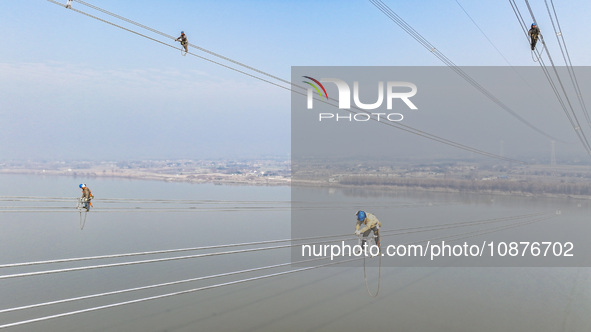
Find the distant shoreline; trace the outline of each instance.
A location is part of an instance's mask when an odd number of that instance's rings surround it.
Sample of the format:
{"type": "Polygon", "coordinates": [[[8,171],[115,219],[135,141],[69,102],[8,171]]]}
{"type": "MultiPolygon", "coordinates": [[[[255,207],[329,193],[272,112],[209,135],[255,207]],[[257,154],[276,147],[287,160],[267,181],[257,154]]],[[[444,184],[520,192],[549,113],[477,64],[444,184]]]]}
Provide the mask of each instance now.
{"type": "MultiPolygon", "coordinates": [[[[242,185],[259,186],[289,186],[294,185],[312,187],[353,188],[364,189],[389,190],[395,191],[406,190],[441,193],[462,193],[507,196],[557,198],[591,200],[591,195],[582,195],[551,192],[528,192],[515,188],[511,190],[491,189],[474,189],[458,187],[457,182],[453,185],[446,183],[433,184],[428,178],[405,179],[405,184],[387,183],[377,183],[358,177],[353,181],[344,181],[332,182],[324,180],[300,180],[293,182],[290,177],[280,176],[267,176],[245,175],[213,173],[205,174],[167,174],[138,170],[122,170],[103,172],[84,170],[49,170],[27,169],[0,169],[0,174],[56,176],[95,178],[111,178],[169,182],[203,184],[242,185]]],[[[521,182],[521,186],[530,186],[534,184],[527,182],[521,182]]]]}
{"type": "Polygon", "coordinates": [[[134,170],[99,171],[95,170],[49,170],[27,169],[0,169],[0,174],[29,175],[56,176],[63,176],[81,178],[111,178],[158,181],[186,183],[204,183],[238,185],[253,185],[258,186],[262,185],[273,186],[291,185],[291,178],[280,176],[265,176],[246,174],[225,174],[219,173],[197,174],[171,174],[134,170]]]}
{"type": "Polygon", "coordinates": [[[462,190],[442,187],[432,188],[424,188],[420,186],[373,185],[357,185],[334,183],[328,183],[325,181],[294,181],[291,185],[298,186],[319,187],[330,188],[379,190],[396,191],[407,191],[433,193],[467,194],[485,195],[502,196],[506,197],[510,196],[519,197],[542,198],[576,199],[579,200],[591,200],[591,195],[574,195],[545,193],[531,193],[511,191],[502,191],[498,190],[494,191],[480,190],[470,190],[466,189],[462,190]]]}

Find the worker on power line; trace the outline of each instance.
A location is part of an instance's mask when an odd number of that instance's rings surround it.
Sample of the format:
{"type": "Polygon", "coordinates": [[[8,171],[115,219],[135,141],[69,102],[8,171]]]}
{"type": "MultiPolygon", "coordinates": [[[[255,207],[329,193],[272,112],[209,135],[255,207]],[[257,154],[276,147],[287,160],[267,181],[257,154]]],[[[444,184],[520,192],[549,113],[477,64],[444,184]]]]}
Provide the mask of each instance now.
{"type": "Polygon", "coordinates": [[[91,192],[89,188],[84,184],[80,184],[79,186],[82,190],[82,198],[81,196],[82,202],[82,207],[88,211],[90,207],[93,207],[91,201],[94,197],[91,192]]]}
{"type": "Polygon", "coordinates": [[[182,46],[184,47],[185,51],[185,56],[188,52],[188,40],[184,32],[185,31],[181,31],[181,35],[174,41],[180,41],[182,46]]]}
{"type": "Polygon", "coordinates": [[[375,242],[378,247],[380,247],[380,242],[379,229],[382,225],[376,216],[370,213],[366,213],[365,211],[357,211],[356,215],[357,219],[355,235],[360,236],[361,234],[364,238],[361,243],[361,247],[364,247],[366,240],[365,240],[372,230],[375,237],[375,242]],[[361,227],[362,223],[365,226],[361,227]]]}
{"type": "Polygon", "coordinates": [[[532,52],[534,50],[538,39],[540,35],[540,30],[537,26],[536,23],[532,23],[531,27],[528,33],[530,37],[531,44],[531,48],[532,52]]]}
{"type": "Polygon", "coordinates": [[[69,9],[73,8],[71,7],[72,3],[72,0],[67,0],[67,3],[65,7],[69,9]]]}

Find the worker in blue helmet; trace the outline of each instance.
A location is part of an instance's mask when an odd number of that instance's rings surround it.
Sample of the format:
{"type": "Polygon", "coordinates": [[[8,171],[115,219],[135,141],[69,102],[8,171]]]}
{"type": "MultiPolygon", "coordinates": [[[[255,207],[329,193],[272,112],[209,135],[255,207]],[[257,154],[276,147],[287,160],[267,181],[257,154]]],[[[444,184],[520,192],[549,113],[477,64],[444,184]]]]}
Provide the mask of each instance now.
{"type": "Polygon", "coordinates": [[[184,32],[185,31],[181,31],[181,35],[174,41],[180,41],[181,45],[184,47],[185,51],[185,56],[187,52],[188,54],[188,40],[184,32]]]}
{"type": "Polygon", "coordinates": [[[534,50],[538,39],[540,35],[540,30],[537,26],[535,22],[531,24],[531,27],[528,33],[530,38],[531,45],[531,49],[532,51],[534,50]]]}
{"type": "Polygon", "coordinates": [[[82,198],[81,196],[82,202],[82,207],[88,211],[90,207],[93,207],[91,201],[94,197],[91,192],[89,188],[84,184],[80,184],[79,187],[82,191],[82,198]]]}
{"type": "MultiPolygon", "coordinates": [[[[380,244],[379,228],[381,227],[381,223],[375,215],[360,210],[356,212],[357,219],[355,235],[363,235],[364,239],[369,235],[372,230],[375,237],[376,244],[379,248],[380,244]]],[[[362,240],[361,246],[363,247],[366,241],[362,240]]]]}

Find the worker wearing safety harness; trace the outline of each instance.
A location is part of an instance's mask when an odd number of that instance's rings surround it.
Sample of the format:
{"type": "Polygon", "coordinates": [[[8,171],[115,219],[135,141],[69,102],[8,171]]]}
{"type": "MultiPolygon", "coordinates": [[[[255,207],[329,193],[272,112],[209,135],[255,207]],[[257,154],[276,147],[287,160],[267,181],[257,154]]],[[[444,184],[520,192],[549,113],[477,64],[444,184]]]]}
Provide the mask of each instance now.
{"type": "MultiPolygon", "coordinates": [[[[382,226],[380,222],[376,216],[370,213],[366,213],[365,211],[359,211],[356,213],[357,219],[355,235],[361,235],[365,238],[369,235],[372,230],[374,233],[376,244],[379,248],[380,244],[379,228],[382,226]],[[362,223],[365,226],[361,227],[362,223]]],[[[361,246],[363,247],[365,245],[366,239],[362,240],[361,246]]]]}
{"type": "Polygon", "coordinates": [[[531,48],[532,52],[534,50],[538,39],[540,34],[540,30],[537,26],[536,23],[532,23],[531,27],[528,33],[530,37],[531,44],[531,48]]]}
{"type": "Polygon", "coordinates": [[[185,50],[185,55],[188,51],[188,40],[184,32],[185,31],[181,31],[181,35],[174,41],[180,41],[182,46],[183,46],[185,50]]]}
{"type": "Polygon", "coordinates": [[[85,185],[87,184],[80,184],[79,187],[80,188],[82,189],[82,196],[83,208],[85,208],[88,212],[89,208],[89,207],[93,207],[91,201],[94,197],[91,192],[89,188],[85,185]]]}

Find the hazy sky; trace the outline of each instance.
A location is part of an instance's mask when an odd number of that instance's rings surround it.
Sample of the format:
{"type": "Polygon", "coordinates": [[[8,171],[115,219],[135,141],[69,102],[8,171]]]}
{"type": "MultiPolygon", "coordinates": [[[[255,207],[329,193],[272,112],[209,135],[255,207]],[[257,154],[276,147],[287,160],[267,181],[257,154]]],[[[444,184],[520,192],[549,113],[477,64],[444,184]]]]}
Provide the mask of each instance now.
{"type": "MultiPolygon", "coordinates": [[[[288,156],[290,151],[290,92],[191,56],[182,57],[180,52],[42,0],[0,2],[0,156],[0,160],[19,159],[94,159],[237,158],[269,155],[288,156]]],[[[192,43],[288,80],[292,66],[438,66],[442,63],[367,1],[142,1],[93,1],[102,8],[175,36],[183,29],[192,43]]],[[[476,28],[454,0],[431,1],[384,1],[458,66],[503,66],[507,64],[476,28]]],[[[462,4],[512,65],[534,65],[524,37],[508,1],[463,1],[462,4]]],[[[573,63],[578,66],[591,65],[590,36],[586,25],[590,2],[555,0],[556,8],[573,63]]],[[[557,64],[562,63],[543,0],[532,0],[532,6],[557,64]]],[[[438,144],[407,134],[404,139],[420,151],[436,148],[438,144]]],[[[551,132],[555,117],[539,116],[529,120],[551,132]]],[[[75,2],[74,7],[101,17],[107,16],[75,2]]],[[[563,115],[556,135],[562,135],[569,123],[563,115]]],[[[434,125],[415,121],[414,128],[431,130],[434,125]]],[[[564,148],[585,155],[584,149],[570,144],[564,148]]],[[[447,131],[439,128],[438,135],[454,134],[454,127],[447,131]]],[[[498,153],[498,137],[492,137],[494,152],[498,153]]],[[[526,6],[520,1],[522,15],[529,17],[526,6]]],[[[471,144],[474,140],[467,136],[460,143],[471,144]]],[[[524,128],[528,135],[538,135],[524,128]]],[[[484,120],[476,116],[470,121],[484,120]]]]}

